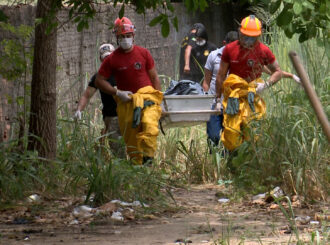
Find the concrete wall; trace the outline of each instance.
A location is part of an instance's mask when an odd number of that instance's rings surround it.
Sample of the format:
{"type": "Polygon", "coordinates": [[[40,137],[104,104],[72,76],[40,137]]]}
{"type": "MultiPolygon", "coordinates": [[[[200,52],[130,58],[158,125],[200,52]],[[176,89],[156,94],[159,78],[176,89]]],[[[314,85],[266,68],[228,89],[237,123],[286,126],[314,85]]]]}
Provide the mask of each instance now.
{"type": "MultiPolygon", "coordinates": [[[[111,5],[98,5],[98,9],[100,13],[89,23],[89,28],[81,32],[77,32],[76,25],[68,22],[68,11],[64,10],[59,13],[58,17],[61,22],[61,27],[58,31],[57,50],[57,79],[58,107],[68,106],[71,111],[76,107],[76,102],[78,101],[90,78],[99,67],[98,48],[101,43],[110,42],[116,46],[116,41],[111,29],[108,28],[114,21],[118,14],[120,7],[115,8],[111,5]]],[[[170,35],[166,38],[162,37],[159,26],[149,27],[148,24],[154,17],[158,15],[158,12],[148,11],[144,16],[136,14],[133,8],[125,8],[125,16],[130,18],[136,27],[135,43],[149,49],[155,61],[158,72],[163,77],[170,77],[175,79],[178,72],[179,45],[181,40],[188,31],[193,23],[200,22],[207,27],[209,35],[209,40],[219,46],[221,43],[227,31],[232,30],[236,28],[233,19],[237,13],[237,8],[231,4],[213,5],[203,13],[187,13],[185,9],[181,3],[174,3],[179,22],[179,31],[171,30],[170,35]]],[[[4,122],[13,122],[17,112],[15,105],[6,103],[6,95],[10,95],[14,97],[22,93],[20,89],[15,84],[1,80],[1,73],[0,76],[0,126],[0,143],[3,134],[4,122]]],[[[34,25],[35,7],[28,5],[20,5],[15,7],[0,6],[9,18],[11,23],[15,25],[34,25]]],[[[94,96],[90,108],[101,105],[98,96],[94,96]]],[[[11,35],[0,29],[0,40],[11,38],[11,35]]],[[[163,82],[168,81],[168,78],[162,79],[163,82]]],[[[30,44],[33,45],[33,39],[30,44]]]]}

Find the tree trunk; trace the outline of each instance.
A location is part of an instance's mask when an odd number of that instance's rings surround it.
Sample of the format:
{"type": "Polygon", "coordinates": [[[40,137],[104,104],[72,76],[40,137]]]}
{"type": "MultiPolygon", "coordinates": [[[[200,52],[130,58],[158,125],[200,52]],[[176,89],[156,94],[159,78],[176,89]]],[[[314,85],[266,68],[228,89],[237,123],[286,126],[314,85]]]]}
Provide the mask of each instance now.
{"type": "MultiPolygon", "coordinates": [[[[57,44],[57,38],[56,27],[47,35],[46,30],[50,22],[46,21],[36,26],[35,33],[34,58],[33,65],[31,89],[31,108],[29,126],[29,139],[28,150],[37,150],[40,156],[48,159],[52,159],[56,157],[56,66],[57,44]]],[[[37,19],[49,16],[50,11],[53,0],[38,0],[36,14],[37,19]]]]}

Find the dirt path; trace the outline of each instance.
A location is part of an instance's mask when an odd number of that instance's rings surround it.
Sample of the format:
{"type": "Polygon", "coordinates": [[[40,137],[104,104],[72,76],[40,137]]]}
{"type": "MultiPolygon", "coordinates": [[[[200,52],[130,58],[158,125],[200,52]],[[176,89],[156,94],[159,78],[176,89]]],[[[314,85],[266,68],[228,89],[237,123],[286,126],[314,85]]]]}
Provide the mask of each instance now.
{"type": "MultiPolygon", "coordinates": [[[[23,244],[27,245],[34,244],[38,245],[49,244],[86,244],[90,245],[121,244],[129,245],[138,244],[186,244],[208,244],[238,244],[242,242],[246,244],[287,244],[290,239],[295,240],[294,234],[288,228],[288,223],[279,209],[272,209],[268,206],[252,205],[251,202],[220,204],[215,194],[220,191],[222,187],[212,185],[194,186],[188,190],[178,189],[172,191],[178,204],[182,209],[176,213],[151,216],[149,220],[130,221],[124,224],[115,224],[111,221],[96,222],[92,225],[73,225],[65,227],[64,225],[38,225],[34,224],[26,225],[0,224],[0,244],[23,244]]],[[[308,215],[313,217],[315,210],[301,208],[294,211],[300,215],[308,215]]],[[[308,231],[312,229],[309,224],[300,227],[300,236],[306,236],[308,231]]]]}

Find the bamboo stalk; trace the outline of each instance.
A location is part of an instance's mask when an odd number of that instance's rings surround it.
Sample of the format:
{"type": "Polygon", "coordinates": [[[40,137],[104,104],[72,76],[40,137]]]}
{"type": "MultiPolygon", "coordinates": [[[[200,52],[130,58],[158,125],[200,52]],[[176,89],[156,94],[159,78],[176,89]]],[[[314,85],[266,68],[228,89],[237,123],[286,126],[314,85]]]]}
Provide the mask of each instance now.
{"type": "Polygon", "coordinates": [[[315,112],[323,130],[328,140],[329,143],[330,141],[330,125],[327,117],[324,111],[321,103],[315,91],[310,82],[307,74],[296,52],[290,50],[289,55],[289,56],[297,73],[299,76],[303,85],[305,91],[315,112]]]}

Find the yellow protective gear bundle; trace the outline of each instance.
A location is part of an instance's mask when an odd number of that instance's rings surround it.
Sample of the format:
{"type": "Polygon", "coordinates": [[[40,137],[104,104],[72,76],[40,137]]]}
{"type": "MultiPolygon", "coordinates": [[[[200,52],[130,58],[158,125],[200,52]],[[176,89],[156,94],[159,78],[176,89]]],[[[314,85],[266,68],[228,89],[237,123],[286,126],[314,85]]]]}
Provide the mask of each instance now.
{"type": "Polygon", "coordinates": [[[221,136],[221,140],[226,148],[231,151],[241,145],[248,135],[244,134],[244,128],[246,128],[251,120],[256,119],[260,119],[265,115],[266,111],[266,105],[263,99],[256,93],[256,89],[257,83],[263,83],[264,81],[260,78],[257,79],[249,83],[242,78],[234,74],[230,74],[224,82],[223,87],[224,101],[223,99],[224,117],[223,126],[224,128],[221,136]],[[229,101],[234,99],[239,102],[238,108],[238,112],[235,114],[230,114],[226,113],[226,111],[229,101]],[[254,108],[255,112],[253,112],[249,103],[249,94],[254,93],[254,108]]]}
{"type": "Polygon", "coordinates": [[[140,89],[134,94],[132,96],[132,101],[126,103],[117,98],[117,111],[120,130],[126,144],[126,150],[131,160],[136,164],[142,164],[143,156],[154,157],[157,146],[157,137],[159,132],[158,125],[162,110],[160,105],[163,99],[163,93],[150,86],[147,86],[140,89]],[[140,108],[141,112],[138,126],[133,127],[133,116],[136,108],[140,108]],[[154,104],[147,102],[148,106],[144,106],[146,101],[152,101],[154,104]]]}

